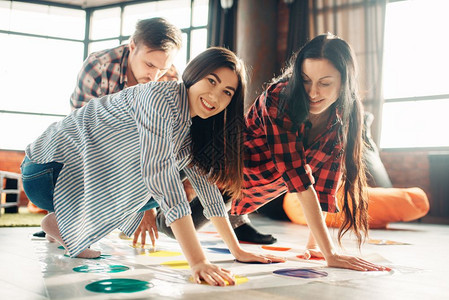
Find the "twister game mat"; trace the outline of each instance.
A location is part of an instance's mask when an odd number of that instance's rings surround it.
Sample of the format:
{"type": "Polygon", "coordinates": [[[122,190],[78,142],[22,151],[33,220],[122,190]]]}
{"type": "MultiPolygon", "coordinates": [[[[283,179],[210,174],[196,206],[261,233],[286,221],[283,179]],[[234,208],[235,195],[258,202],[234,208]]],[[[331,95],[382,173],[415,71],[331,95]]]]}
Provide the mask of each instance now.
{"type": "Polygon", "coordinates": [[[298,248],[299,243],[293,244],[280,241],[273,245],[267,246],[252,244],[241,244],[242,248],[254,252],[272,254],[286,258],[286,263],[261,264],[257,263],[243,263],[236,261],[219,236],[212,227],[197,233],[208,260],[232,271],[236,280],[236,285],[223,287],[210,286],[206,284],[196,284],[191,281],[190,269],[177,241],[161,234],[155,249],[150,245],[133,247],[131,240],[116,230],[90,248],[102,251],[101,257],[96,259],[69,258],[64,254],[65,250],[56,243],[51,243],[44,239],[31,238],[42,272],[49,299],[112,299],[181,298],[185,295],[199,295],[209,293],[223,293],[227,291],[244,290],[307,284],[316,281],[325,281],[333,284],[350,280],[376,276],[393,276],[399,273],[415,272],[407,267],[394,266],[379,255],[373,254],[363,257],[371,261],[390,267],[392,271],[374,272],[361,272],[327,267],[324,260],[305,260],[301,258],[303,249],[298,248]]]}

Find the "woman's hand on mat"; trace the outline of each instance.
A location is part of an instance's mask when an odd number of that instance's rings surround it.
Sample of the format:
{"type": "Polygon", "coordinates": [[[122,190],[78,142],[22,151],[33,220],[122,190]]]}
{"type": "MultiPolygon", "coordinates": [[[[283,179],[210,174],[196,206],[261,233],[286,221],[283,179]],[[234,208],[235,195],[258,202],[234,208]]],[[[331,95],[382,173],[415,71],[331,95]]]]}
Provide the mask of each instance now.
{"type": "Polygon", "coordinates": [[[324,256],[320,249],[317,247],[311,247],[307,246],[305,252],[304,250],[303,258],[307,260],[313,258],[324,258],[324,256]]]}
{"type": "Polygon", "coordinates": [[[152,242],[152,246],[155,247],[155,243],[159,236],[158,237],[158,232],[156,222],[156,208],[154,208],[149,210],[145,211],[144,216],[139,226],[134,234],[133,244],[134,246],[137,242],[140,235],[141,239],[141,243],[142,249],[145,245],[146,241],[146,233],[148,232],[149,235],[152,242]]]}
{"type": "Polygon", "coordinates": [[[219,286],[234,285],[235,283],[232,272],[226,269],[222,268],[217,265],[211,264],[207,262],[201,262],[191,266],[191,270],[194,282],[200,284],[202,280],[206,281],[210,285],[215,286],[219,286]]]}
{"type": "Polygon", "coordinates": [[[246,262],[256,262],[267,263],[280,262],[284,262],[287,260],[284,258],[272,255],[268,255],[260,254],[249,252],[243,249],[239,249],[239,250],[235,255],[235,257],[237,261],[246,262]]]}
{"type": "Polygon", "coordinates": [[[335,254],[325,258],[329,267],[343,268],[355,270],[360,271],[389,271],[389,268],[371,263],[361,258],[353,256],[335,254]]]}

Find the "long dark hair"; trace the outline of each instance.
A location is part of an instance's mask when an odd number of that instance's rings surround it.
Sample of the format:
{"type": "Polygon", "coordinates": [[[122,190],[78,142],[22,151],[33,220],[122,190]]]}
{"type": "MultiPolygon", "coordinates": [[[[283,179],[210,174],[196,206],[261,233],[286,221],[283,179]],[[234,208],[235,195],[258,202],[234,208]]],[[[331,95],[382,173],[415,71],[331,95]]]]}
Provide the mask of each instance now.
{"type": "Polygon", "coordinates": [[[225,48],[217,47],[211,47],[194,58],[187,66],[181,77],[187,89],[188,89],[194,84],[219,68],[226,67],[234,71],[238,78],[238,85],[229,105],[220,113],[212,117],[205,119],[198,117],[192,118],[191,135],[193,144],[192,147],[192,159],[191,166],[195,166],[204,174],[209,175],[210,180],[215,183],[222,189],[227,192],[233,197],[239,197],[241,190],[241,185],[243,178],[243,130],[244,122],[243,118],[244,96],[246,89],[246,69],[242,61],[231,51],[225,48]]]}
{"type": "Polygon", "coordinates": [[[368,204],[365,192],[366,182],[365,165],[362,159],[362,155],[364,144],[362,139],[363,119],[363,107],[358,94],[357,73],[357,67],[354,53],[349,44],[334,35],[327,33],[316,37],[307,43],[292,59],[290,65],[278,80],[290,80],[281,95],[280,102],[280,108],[287,113],[298,124],[304,122],[309,116],[309,105],[308,96],[304,88],[302,76],[302,66],[305,59],[326,59],[331,62],[341,75],[341,89],[339,97],[330,109],[338,109],[341,115],[342,125],[338,134],[344,150],[343,181],[341,186],[344,190],[343,208],[344,218],[337,237],[340,243],[342,236],[351,229],[357,237],[360,246],[368,231],[368,204]]]}

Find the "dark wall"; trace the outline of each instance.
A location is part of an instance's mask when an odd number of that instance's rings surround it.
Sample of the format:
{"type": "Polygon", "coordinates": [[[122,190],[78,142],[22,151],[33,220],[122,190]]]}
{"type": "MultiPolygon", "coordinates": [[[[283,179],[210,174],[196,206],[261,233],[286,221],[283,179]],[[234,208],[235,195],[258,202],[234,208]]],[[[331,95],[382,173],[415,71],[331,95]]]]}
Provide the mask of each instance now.
{"type": "Polygon", "coordinates": [[[278,76],[284,60],[288,25],[288,11],[283,1],[273,0],[246,0],[242,1],[238,1],[237,18],[237,42],[236,51],[239,57],[243,59],[249,68],[250,80],[244,106],[249,107],[255,99],[264,89],[266,83],[270,81],[273,77],[278,76]]]}
{"type": "MultiPolygon", "coordinates": [[[[17,173],[20,173],[20,165],[25,155],[23,151],[10,151],[0,150],[0,169],[1,171],[5,171],[17,173]]],[[[26,206],[28,202],[28,200],[23,190],[20,196],[20,205],[22,206],[26,206]]]]}

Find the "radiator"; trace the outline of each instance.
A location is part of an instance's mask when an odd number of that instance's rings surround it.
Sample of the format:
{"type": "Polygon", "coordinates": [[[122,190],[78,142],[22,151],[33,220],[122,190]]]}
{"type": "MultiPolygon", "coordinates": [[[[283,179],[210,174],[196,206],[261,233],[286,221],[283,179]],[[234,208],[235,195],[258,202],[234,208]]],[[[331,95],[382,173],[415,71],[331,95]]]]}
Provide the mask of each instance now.
{"type": "Polygon", "coordinates": [[[442,217],[449,218],[449,153],[429,153],[429,173],[430,179],[431,197],[430,210],[429,214],[436,217],[442,217]]]}

